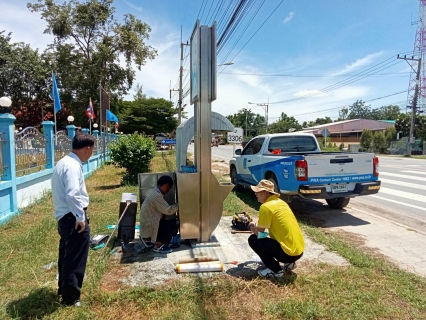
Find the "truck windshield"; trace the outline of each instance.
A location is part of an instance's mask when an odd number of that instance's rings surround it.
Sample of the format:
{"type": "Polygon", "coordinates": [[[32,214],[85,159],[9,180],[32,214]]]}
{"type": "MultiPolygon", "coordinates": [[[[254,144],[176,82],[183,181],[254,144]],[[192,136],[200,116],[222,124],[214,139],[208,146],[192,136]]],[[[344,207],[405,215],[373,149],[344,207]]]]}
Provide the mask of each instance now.
{"type": "Polygon", "coordinates": [[[296,136],[289,136],[273,137],[270,141],[268,147],[268,151],[274,154],[277,154],[289,152],[302,152],[317,151],[317,145],[314,137],[306,136],[300,136],[294,135],[296,136]]]}

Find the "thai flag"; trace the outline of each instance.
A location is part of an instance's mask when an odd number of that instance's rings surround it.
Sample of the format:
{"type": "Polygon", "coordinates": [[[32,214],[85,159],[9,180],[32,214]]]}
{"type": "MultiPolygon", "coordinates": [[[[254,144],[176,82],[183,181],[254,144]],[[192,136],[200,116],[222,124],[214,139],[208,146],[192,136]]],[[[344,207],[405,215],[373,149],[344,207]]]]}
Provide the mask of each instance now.
{"type": "Polygon", "coordinates": [[[88,108],[87,106],[86,113],[87,117],[91,120],[95,119],[96,118],[96,114],[95,116],[94,111],[91,98],[90,97],[88,108]]]}

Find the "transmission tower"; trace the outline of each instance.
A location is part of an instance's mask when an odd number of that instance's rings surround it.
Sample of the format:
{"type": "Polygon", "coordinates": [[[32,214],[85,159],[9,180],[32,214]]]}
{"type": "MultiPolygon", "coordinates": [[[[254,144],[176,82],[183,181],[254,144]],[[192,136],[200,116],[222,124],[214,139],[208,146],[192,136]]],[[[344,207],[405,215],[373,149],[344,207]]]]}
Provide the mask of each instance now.
{"type": "Polygon", "coordinates": [[[413,58],[415,57],[418,59],[412,59],[411,69],[412,69],[409,82],[407,102],[407,112],[410,112],[416,105],[415,101],[416,95],[416,84],[418,80],[417,109],[417,113],[424,112],[426,104],[426,0],[419,0],[419,18],[417,22],[417,29],[415,39],[413,54],[413,58]],[[418,63],[422,63],[421,64],[419,69],[418,63]],[[417,74],[420,69],[420,75],[417,74]]]}

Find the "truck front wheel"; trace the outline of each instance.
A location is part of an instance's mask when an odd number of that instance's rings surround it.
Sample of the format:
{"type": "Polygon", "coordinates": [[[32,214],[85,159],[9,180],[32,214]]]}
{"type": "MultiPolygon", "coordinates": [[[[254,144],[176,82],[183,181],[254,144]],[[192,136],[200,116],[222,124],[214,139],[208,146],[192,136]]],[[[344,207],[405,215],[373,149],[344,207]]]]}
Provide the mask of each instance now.
{"type": "Polygon", "coordinates": [[[350,198],[343,197],[341,198],[326,199],[326,201],[329,207],[335,209],[341,209],[345,207],[349,204],[350,198]]]}
{"type": "Polygon", "coordinates": [[[242,189],[242,188],[238,183],[237,171],[235,167],[233,166],[232,165],[230,174],[231,180],[231,181],[234,185],[234,190],[241,191],[242,189]]]}

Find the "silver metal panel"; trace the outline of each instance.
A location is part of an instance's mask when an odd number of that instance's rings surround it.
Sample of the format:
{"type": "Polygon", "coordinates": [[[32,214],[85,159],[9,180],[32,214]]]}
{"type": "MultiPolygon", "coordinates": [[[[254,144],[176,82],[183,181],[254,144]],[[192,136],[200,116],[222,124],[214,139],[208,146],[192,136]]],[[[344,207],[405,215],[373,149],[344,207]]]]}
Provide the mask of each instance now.
{"type": "Polygon", "coordinates": [[[231,183],[219,183],[218,181],[212,172],[210,172],[210,200],[209,207],[208,232],[209,232],[208,236],[209,240],[211,235],[218,225],[222,216],[223,212],[223,203],[226,198],[231,190],[233,189],[234,185],[231,183]]]}
{"type": "Polygon", "coordinates": [[[211,233],[209,219],[210,190],[211,168],[211,103],[209,99],[209,92],[211,89],[211,45],[212,41],[210,28],[206,26],[200,26],[201,40],[201,55],[200,78],[201,79],[198,120],[199,127],[197,131],[200,135],[198,139],[197,169],[200,173],[200,199],[201,237],[200,241],[203,242],[209,241],[211,233]]]}
{"type": "Polygon", "coordinates": [[[139,173],[138,175],[139,195],[140,205],[145,198],[154,187],[156,187],[158,179],[162,176],[165,175],[172,177],[174,184],[170,191],[165,195],[165,199],[167,203],[172,204],[176,203],[176,196],[175,198],[176,190],[176,178],[174,172],[162,172],[158,173],[139,173]]]}
{"type": "MultiPolygon", "coordinates": [[[[195,140],[195,130],[194,117],[191,118],[180,124],[176,131],[176,159],[177,169],[180,170],[182,165],[186,165],[187,148],[193,136],[195,140]]],[[[235,129],[231,122],[227,118],[220,114],[215,112],[211,112],[211,130],[216,132],[218,131],[229,132],[233,132],[235,129]]]]}
{"type": "Polygon", "coordinates": [[[180,232],[182,239],[200,239],[200,203],[199,205],[200,190],[199,185],[200,173],[182,173],[176,172],[179,208],[180,232]]]}

